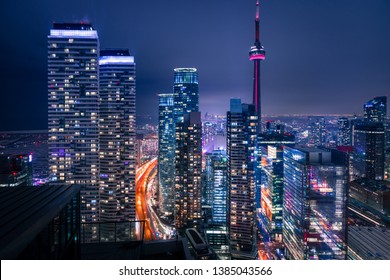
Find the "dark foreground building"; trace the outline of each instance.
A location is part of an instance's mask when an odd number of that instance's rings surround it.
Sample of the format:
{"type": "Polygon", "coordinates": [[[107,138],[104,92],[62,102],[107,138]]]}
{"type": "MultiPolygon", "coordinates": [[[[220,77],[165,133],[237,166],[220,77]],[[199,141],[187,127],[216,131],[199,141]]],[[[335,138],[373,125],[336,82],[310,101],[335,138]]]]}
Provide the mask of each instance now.
{"type": "Polygon", "coordinates": [[[0,188],[0,259],[22,259],[26,260],[35,259],[80,259],[80,187],[76,185],[62,186],[25,187],[5,188],[0,188]]]}

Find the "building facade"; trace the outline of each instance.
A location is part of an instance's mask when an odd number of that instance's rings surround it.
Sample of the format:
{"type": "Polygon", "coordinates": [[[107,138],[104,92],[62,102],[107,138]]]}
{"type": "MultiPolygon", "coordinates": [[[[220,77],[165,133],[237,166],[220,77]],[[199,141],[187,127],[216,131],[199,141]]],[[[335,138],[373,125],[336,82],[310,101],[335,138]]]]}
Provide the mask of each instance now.
{"type": "Polygon", "coordinates": [[[308,120],[308,138],[307,145],[310,147],[317,147],[325,145],[326,142],[325,119],[324,117],[316,116],[310,116],[308,120]]]}
{"type": "Polygon", "coordinates": [[[350,146],[351,144],[351,128],[350,121],[347,119],[349,118],[342,117],[338,119],[338,123],[337,140],[337,146],[350,146]]]}
{"type": "Polygon", "coordinates": [[[81,194],[81,222],[95,222],[99,220],[99,64],[99,41],[97,32],[90,24],[80,23],[54,23],[48,38],[48,122],[49,136],[48,141],[50,173],[53,184],[78,184],[82,187],[81,194]]]}
{"type": "Polygon", "coordinates": [[[199,101],[198,78],[198,73],[196,68],[174,68],[174,84],[173,88],[174,96],[174,109],[175,123],[182,122],[184,118],[183,117],[185,113],[195,112],[199,112],[199,101]]]}
{"type": "Polygon", "coordinates": [[[230,110],[227,114],[227,163],[228,161],[227,176],[228,197],[227,204],[227,216],[228,238],[230,246],[230,251],[233,259],[254,259],[257,254],[256,247],[255,194],[256,182],[255,173],[256,163],[255,156],[258,120],[254,105],[242,104],[240,99],[230,99],[230,110]]]}
{"type": "MultiPolygon", "coordinates": [[[[100,150],[99,154],[100,162],[100,222],[106,222],[127,221],[136,219],[135,202],[136,145],[135,118],[136,86],[135,88],[136,78],[134,57],[129,54],[128,50],[117,49],[101,50],[99,59],[100,77],[100,97],[99,108],[100,120],[99,124],[100,128],[100,150]]],[[[107,238],[114,234],[114,229],[110,230],[107,225],[107,238]]]]}
{"type": "Polygon", "coordinates": [[[213,224],[226,225],[226,217],[227,213],[226,209],[227,189],[227,163],[226,150],[215,150],[210,153],[206,154],[206,173],[205,204],[211,206],[212,212],[211,210],[212,215],[211,219],[213,224]]]}
{"type": "Polygon", "coordinates": [[[378,122],[363,122],[354,125],[353,129],[354,149],[352,164],[352,179],[364,178],[376,180],[384,180],[385,148],[385,133],[383,124],[378,122]]]}
{"type": "Polygon", "coordinates": [[[170,217],[174,211],[175,200],[174,196],[175,186],[175,142],[176,140],[175,135],[174,106],[174,93],[167,93],[165,94],[159,94],[159,116],[158,161],[158,171],[160,195],[160,209],[163,214],[170,217]]]}
{"type": "Polygon", "coordinates": [[[262,158],[261,163],[262,173],[261,196],[261,202],[260,215],[262,227],[263,238],[268,241],[275,241],[282,242],[283,200],[283,184],[284,180],[283,163],[283,146],[272,146],[270,145],[262,148],[262,158]]]}
{"type": "Polygon", "coordinates": [[[201,199],[202,193],[201,186],[202,164],[202,128],[200,112],[193,112],[183,115],[183,121],[176,124],[176,140],[175,163],[175,207],[174,212],[176,229],[181,233],[187,228],[200,228],[202,215],[201,214],[201,199]]]}
{"type": "Polygon", "coordinates": [[[287,258],[296,260],[319,259],[346,259],[347,247],[347,228],[347,214],[346,209],[348,188],[348,170],[346,162],[336,160],[330,151],[314,148],[295,148],[285,147],[283,155],[284,161],[284,190],[283,213],[283,240],[285,245],[287,258]]]}

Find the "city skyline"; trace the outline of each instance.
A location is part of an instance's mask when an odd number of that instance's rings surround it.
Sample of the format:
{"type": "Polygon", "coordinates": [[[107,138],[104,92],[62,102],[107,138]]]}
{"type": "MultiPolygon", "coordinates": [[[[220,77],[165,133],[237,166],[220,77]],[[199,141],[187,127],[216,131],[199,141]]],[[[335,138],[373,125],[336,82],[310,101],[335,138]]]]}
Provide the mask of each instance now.
{"type": "MultiPolygon", "coordinates": [[[[35,129],[45,129],[47,121],[47,102],[46,97],[47,71],[45,63],[47,54],[47,33],[52,22],[91,22],[99,33],[102,49],[116,47],[128,48],[138,61],[137,100],[137,114],[149,114],[156,117],[158,110],[158,93],[172,91],[171,71],[176,67],[194,67],[198,69],[201,85],[200,112],[226,114],[230,97],[239,97],[250,103],[252,92],[251,74],[254,68],[248,59],[249,46],[253,43],[254,1],[250,0],[237,3],[194,1],[174,1],[169,5],[155,1],[144,3],[132,3],[122,2],[106,7],[102,1],[89,1],[85,3],[77,3],[77,10],[70,0],[65,4],[58,1],[23,2],[22,6],[16,1],[7,1],[3,21],[13,22],[15,18],[20,19],[18,24],[11,24],[4,32],[5,42],[2,46],[1,59],[3,89],[0,116],[8,122],[1,122],[0,130],[35,129]],[[16,101],[19,114],[14,113],[16,101]],[[19,82],[22,74],[24,83],[19,82]]],[[[292,113],[320,114],[353,113],[360,114],[363,110],[361,104],[374,96],[388,96],[390,85],[388,78],[390,58],[386,54],[390,44],[386,31],[390,25],[390,2],[378,1],[369,4],[364,1],[342,2],[329,1],[315,4],[310,1],[291,3],[287,1],[260,1],[260,26],[262,42],[267,50],[267,58],[262,67],[262,114],[292,113]]]]}

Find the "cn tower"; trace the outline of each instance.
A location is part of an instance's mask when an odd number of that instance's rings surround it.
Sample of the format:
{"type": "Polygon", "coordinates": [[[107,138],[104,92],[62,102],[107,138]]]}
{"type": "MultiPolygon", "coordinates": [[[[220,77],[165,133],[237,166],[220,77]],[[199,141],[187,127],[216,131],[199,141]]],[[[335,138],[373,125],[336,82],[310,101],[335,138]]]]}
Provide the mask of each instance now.
{"type": "Polygon", "coordinates": [[[250,57],[250,61],[254,62],[253,90],[253,104],[255,105],[255,109],[258,116],[258,133],[262,132],[261,131],[261,97],[260,74],[260,62],[265,59],[265,51],[263,47],[260,42],[260,21],[259,4],[259,0],[257,0],[256,5],[255,33],[255,43],[251,48],[249,53],[250,57]]]}

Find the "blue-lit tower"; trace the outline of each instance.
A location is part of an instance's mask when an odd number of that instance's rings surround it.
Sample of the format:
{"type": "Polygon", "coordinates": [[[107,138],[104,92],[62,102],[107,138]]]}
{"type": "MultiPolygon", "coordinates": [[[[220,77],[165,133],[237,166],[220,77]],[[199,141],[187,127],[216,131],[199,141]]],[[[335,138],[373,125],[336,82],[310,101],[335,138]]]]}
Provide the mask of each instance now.
{"type": "Polygon", "coordinates": [[[166,216],[172,216],[174,208],[174,192],[175,170],[175,133],[174,110],[174,93],[163,93],[159,95],[159,123],[158,164],[159,188],[161,200],[160,201],[160,211],[166,216]]]}

